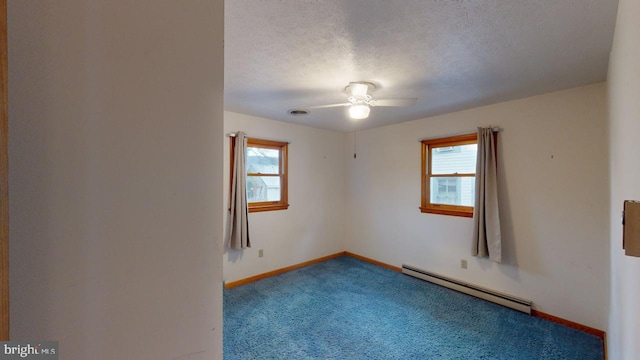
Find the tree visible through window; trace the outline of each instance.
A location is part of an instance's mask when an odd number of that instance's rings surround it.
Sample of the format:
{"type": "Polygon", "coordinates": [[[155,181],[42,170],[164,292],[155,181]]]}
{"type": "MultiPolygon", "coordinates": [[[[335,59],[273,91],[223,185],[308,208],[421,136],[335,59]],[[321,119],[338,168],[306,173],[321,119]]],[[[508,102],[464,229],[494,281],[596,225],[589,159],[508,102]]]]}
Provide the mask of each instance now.
{"type": "Polygon", "coordinates": [[[475,198],[475,178],[477,151],[477,134],[427,140],[422,141],[422,188],[421,211],[427,213],[472,217],[475,198]]]}
{"type": "MultiPolygon", "coordinates": [[[[287,209],[289,205],[287,198],[287,152],[288,144],[284,142],[248,138],[247,142],[246,161],[246,172],[247,198],[250,212],[277,210],[287,209]]],[[[232,150],[234,146],[235,138],[232,138],[232,150]]],[[[231,156],[233,160],[233,149],[231,156]]],[[[233,168],[233,161],[231,165],[233,168]]]]}

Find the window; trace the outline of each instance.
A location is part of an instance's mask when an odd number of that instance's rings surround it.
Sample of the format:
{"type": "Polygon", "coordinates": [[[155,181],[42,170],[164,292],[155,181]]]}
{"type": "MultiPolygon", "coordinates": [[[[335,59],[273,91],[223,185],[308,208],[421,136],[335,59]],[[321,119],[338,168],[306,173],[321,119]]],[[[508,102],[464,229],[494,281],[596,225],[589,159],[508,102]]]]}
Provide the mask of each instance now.
{"type": "Polygon", "coordinates": [[[472,217],[475,198],[475,179],[477,148],[477,134],[466,135],[422,141],[422,188],[421,211],[427,213],[468,217],[472,217]]]}
{"type": "MultiPolygon", "coordinates": [[[[287,150],[288,144],[285,142],[281,142],[248,138],[247,142],[246,161],[246,174],[247,196],[249,212],[253,212],[277,210],[283,210],[288,208],[287,183],[287,150]]],[[[231,145],[231,165],[233,174],[233,151],[235,143],[235,138],[232,138],[231,145]]]]}

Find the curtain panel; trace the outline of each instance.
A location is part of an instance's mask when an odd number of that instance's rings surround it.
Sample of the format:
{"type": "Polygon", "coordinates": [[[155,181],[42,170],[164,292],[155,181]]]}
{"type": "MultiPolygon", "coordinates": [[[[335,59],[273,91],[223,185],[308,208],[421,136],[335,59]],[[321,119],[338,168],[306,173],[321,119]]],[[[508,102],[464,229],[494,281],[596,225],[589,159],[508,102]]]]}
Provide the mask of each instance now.
{"type": "Polygon", "coordinates": [[[227,233],[229,237],[228,242],[231,249],[242,249],[251,247],[250,243],[248,219],[248,206],[246,188],[246,176],[245,171],[246,167],[247,137],[245,132],[237,131],[235,138],[232,181],[231,182],[230,209],[228,220],[228,229],[227,233]]]}
{"type": "Polygon", "coordinates": [[[478,128],[478,139],[476,173],[476,183],[475,200],[473,220],[473,233],[472,256],[487,257],[492,261],[500,263],[502,259],[501,254],[501,235],[498,202],[497,170],[496,161],[496,151],[492,127],[487,128],[478,128]]]}

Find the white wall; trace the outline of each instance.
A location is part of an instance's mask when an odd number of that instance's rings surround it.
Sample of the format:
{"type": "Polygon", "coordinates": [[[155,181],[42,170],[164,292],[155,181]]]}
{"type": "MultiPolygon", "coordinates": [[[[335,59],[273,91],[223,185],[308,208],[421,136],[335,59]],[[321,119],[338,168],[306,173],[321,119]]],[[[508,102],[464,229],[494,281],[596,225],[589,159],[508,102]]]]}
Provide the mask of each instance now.
{"type": "Polygon", "coordinates": [[[640,57],[640,2],[632,0],[620,0],[614,40],[608,76],[609,110],[611,201],[611,285],[608,337],[609,359],[636,359],[640,353],[640,307],[640,258],[625,256],[621,246],[622,230],[620,223],[620,214],[624,200],[640,200],[640,144],[637,139],[640,132],[640,69],[637,62],[640,57]]]}
{"type": "MultiPolygon", "coordinates": [[[[344,251],[345,186],[344,153],[345,134],[261,118],[225,111],[224,127],[226,132],[245,131],[250,137],[290,141],[288,159],[288,198],[290,206],[287,210],[249,213],[250,226],[249,230],[252,247],[244,250],[230,250],[225,246],[224,280],[230,282],[344,251]],[[264,257],[258,258],[258,249],[264,249],[264,257]]],[[[225,227],[227,223],[229,189],[230,153],[229,137],[225,137],[224,168],[224,193],[225,227]]]]}
{"type": "Polygon", "coordinates": [[[601,83],[593,85],[360,132],[356,134],[357,159],[353,159],[353,133],[349,138],[346,152],[348,187],[346,250],[397,266],[404,263],[532,300],[538,310],[599,329],[605,329],[608,286],[608,192],[605,85],[601,83]],[[421,213],[418,208],[420,204],[421,138],[445,136],[475,131],[476,126],[501,126],[504,130],[499,136],[499,172],[503,241],[503,265],[470,256],[472,219],[421,213]],[[468,271],[460,268],[460,259],[468,259],[468,271]]]}
{"type": "Polygon", "coordinates": [[[12,340],[59,340],[62,359],[220,359],[222,355],[222,240],[221,236],[223,100],[223,1],[120,0],[112,1],[8,1],[9,62],[11,329],[12,340]]]}

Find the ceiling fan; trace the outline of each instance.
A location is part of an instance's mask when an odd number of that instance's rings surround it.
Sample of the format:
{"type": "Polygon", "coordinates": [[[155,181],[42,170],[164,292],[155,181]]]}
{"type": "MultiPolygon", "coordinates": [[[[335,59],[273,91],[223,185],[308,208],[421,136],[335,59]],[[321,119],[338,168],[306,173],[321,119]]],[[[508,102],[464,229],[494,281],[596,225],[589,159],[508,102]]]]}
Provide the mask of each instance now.
{"type": "Polygon", "coordinates": [[[337,107],[349,106],[349,114],[352,119],[364,119],[368,117],[370,112],[370,107],[379,106],[392,106],[396,107],[401,106],[411,106],[415,104],[418,98],[383,99],[374,99],[372,93],[376,90],[376,86],[372,83],[368,82],[350,82],[348,86],[345,87],[345,92],[348,96],[348,103],[343,103],[326,105],[314,106],[310,107],[310,109],[315,109],[337,107]]]}

